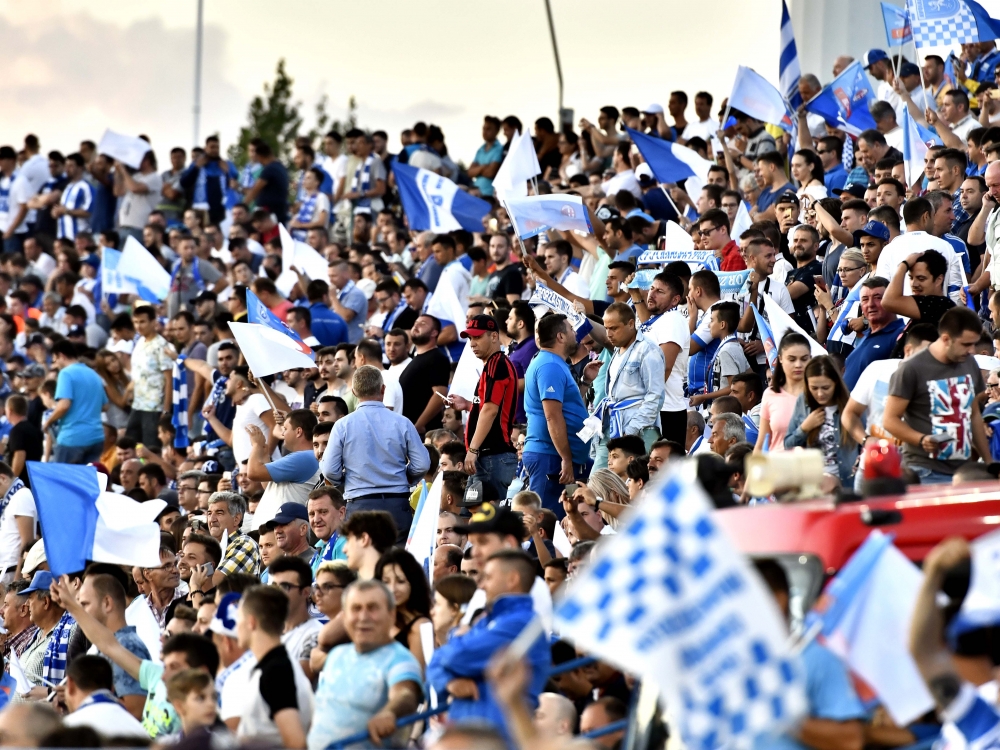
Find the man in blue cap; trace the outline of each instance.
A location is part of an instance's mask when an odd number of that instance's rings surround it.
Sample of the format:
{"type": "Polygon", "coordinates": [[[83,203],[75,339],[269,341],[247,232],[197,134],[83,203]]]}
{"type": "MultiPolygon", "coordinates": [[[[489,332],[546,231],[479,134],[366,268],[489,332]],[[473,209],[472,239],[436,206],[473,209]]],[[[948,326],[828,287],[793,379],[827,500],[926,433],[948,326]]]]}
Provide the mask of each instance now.
{"type": "Polygon", "coordinates": [[[68,644],[76,623],[72,616],[50,596],[50,587],[55,579],[50,571],[39,571],[34,574],[30,586],[20,593],[28,599],[30,620],[40,629],[36,639],[20,657],[26,677],[34,684],[43,686],[32,690],[36,699],[45,697],[49,691],[45,684],[57,685],[65,675],[68,644]]]}
{"type": "Polygon", "coordinates": [[[270,527],[274,529],[275,541],[285,556],[297,556],[304,560],[308,565],[311,561],[315,550],[308,545],[308,512],[305,506],[296,502],[287,502],[281,505],[277,513],[269,523],[270,527]]]}
{"type": "Polygon", "coordinates": [[[894,86],[895,76],[892,61],[885,51],[880,49],[870,49],[862,58],[862,65],[871,77],[879,81],[876,93],[877,98],[890,104],[896,112],[897,121],[902,120],[904,105],[894,86]]]}

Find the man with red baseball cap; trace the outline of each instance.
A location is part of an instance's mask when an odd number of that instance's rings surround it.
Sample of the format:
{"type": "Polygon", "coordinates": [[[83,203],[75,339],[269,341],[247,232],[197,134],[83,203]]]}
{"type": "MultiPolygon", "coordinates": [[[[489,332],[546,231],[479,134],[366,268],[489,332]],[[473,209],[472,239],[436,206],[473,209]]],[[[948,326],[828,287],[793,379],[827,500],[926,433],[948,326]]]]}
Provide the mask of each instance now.
{"type": "Polygon", "coordinates": [[[514,366],[501,349],[499,336],[500,326],[491,315],[480,314],[471,318],[460,337],[467,339],[474,355],[484,363],[474,399],[470,406],[465,438],[467,453],[464,467],[466,472],[482,482],[483,486],[492,485],[498,498],[505,498],[516,471],[517,457],[511,438],[511,429],[514,422],[518,391],[518,377],[514,366]]]}

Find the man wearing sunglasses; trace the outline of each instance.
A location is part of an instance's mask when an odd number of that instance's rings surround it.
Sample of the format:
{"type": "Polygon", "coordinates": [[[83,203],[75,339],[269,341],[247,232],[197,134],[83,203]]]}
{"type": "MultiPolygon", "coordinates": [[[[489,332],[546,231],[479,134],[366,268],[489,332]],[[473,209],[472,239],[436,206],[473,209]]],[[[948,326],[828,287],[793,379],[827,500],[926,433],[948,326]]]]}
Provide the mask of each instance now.
{"type": "Polygon", "coordinates": [[[285,555],[274,560],[268,568],[269,584],[279,588],[286,594],[289,603],[282,642],[285,646],[290,659],[298,661],[309,678],[313,679],[313,674],[309,668],[309,653],[317,645],[319,632],[322,627],[318,619],[310,618],[309,605],[311,601],[313,579],[311,567],[300,558],[285,555]]]}

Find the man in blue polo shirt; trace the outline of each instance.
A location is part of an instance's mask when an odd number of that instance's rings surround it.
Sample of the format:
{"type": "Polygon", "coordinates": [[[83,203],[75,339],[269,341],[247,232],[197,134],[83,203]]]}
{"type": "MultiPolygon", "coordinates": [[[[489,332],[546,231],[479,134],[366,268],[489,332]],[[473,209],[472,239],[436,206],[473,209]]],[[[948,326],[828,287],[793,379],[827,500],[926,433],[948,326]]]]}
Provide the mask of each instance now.
{"type": "Polygon", "coordinates": [[[843,189],[847,179],[848,173],[842,161],[843,145],[840,139],[835,136],[825,136],[818,141],[817,152],[820,157],[824,168],[824,184],[827,190],[831,193],[835,190],[843,189]]]}
{"type": "Polygon", "coordinates": [[[540,496],[544,507],[555,512],[560,520],[564,514],[560,498],[564,485],[588,474],[591,462],[588,447],[578,436],[588,413],[566,360],[577,351],[576,334],[565,315],[555,314],[542,317],[536,325],[536,338],[540,348],[528,367],[525,377],[524,407],[527,415],[528,429],[522,460],[529,477],[529,488],[540,496]]]}
{"type": "Polygon", "coordinates": [[[888,282],[884,278],[873,276],[861,283],[860,300],[860,308],[867,325],[866,331],[845,361],[844,380],[849,390],[853,389],[862,373],[871,362],[890,358],[897,339],[905,326],[904,321],[882,307],[882,301],[888,282]]]}
{"type": "Polygon", "coordinates": [[[96,372],[78,360],[76,344],[65,339],[54,344],[52,350],[52,364],[59,372],[55,392],[56,405],[48,419],[42,426],[43,433],[58,422],[59,428],[53,459],[59,463],[83,464],[100,460],[104,444],[104,430],[100,419],[104,405],[108,401],[102,380],[96,372]]]}
{"type": "Polygon", "coordinates": [[[754,162],[754,172],[761,191],[758,197],[756,207],[756,215],[759,220],[776,202],[778,197],[786,192],[795,192],[794,188],[788,180],[784,170],[784,158],[780,152],[770,151],[759,155],[754,162]]]}
{"type": "Polygon", "coordinates": [[[499,118],[487,115],[484,120],[482,131],[484,143],[477,151],[472,163],[468,169],[469,176],[473,178],[474,183],[484,197],[494,195],[493,180],[503,160],[503,145],[497,140],[501,125],[499,118]]]}
{"type": "Polygon", "coordinates": [[[355,345],[363,336],[362,327],[367,317],[368,307],[368,301],[363,291],[357,287],[350,274],[350,264],[344,260],[336,260],[330,263],[328,270],[328,276],[333,292],[330,297],[330,308],[336,313],[347,323],[348,331],[348,342],[355,345]]]}

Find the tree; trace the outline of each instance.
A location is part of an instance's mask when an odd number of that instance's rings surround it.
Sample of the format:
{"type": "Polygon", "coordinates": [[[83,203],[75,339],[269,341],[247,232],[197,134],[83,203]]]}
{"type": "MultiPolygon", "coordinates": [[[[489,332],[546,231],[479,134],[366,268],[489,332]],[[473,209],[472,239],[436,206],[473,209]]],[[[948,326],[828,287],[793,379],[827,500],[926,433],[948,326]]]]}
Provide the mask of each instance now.
{"type": "Polygon", "coordinates": [[[240,167],[247,162],[247,147],[252,139],[260,138],[270,145],[276,157],[288,163],[294,149],[294,142],[304,121],[299,113],[300,102],[293,101],[292,85],[294,80],[286,73],[284,58],[278,61],[274,82],[270,84],[264,83],[264,96],[257,96],[251,101],[248,112],[248,124],[241,129],[237,142],[229,148],[229,158],[240,167]]]}

